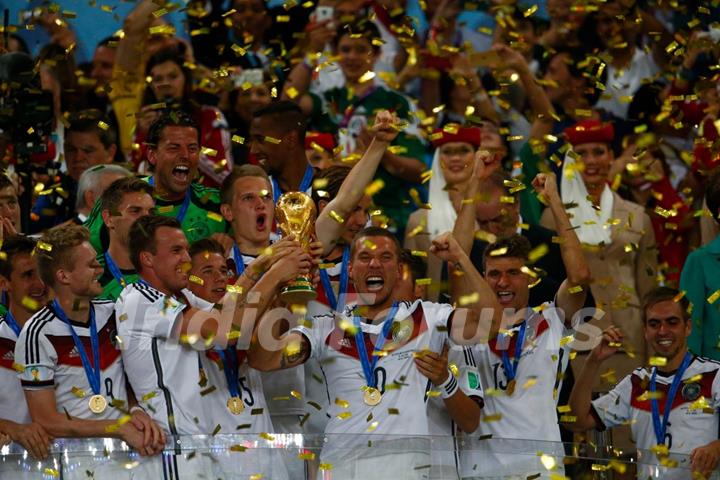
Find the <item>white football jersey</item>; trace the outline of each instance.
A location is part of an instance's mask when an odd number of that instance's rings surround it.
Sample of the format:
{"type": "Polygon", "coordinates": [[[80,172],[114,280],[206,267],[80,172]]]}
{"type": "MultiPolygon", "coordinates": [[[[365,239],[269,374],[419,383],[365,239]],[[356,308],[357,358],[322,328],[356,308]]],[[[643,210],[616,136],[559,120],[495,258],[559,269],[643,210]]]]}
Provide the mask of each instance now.
{"type": "MultiPolygon", "coordinates": [[[[542,310],[526,318],[527,327],[515,378],[516,382],[513,394],[507,395],[508,381],[502,361],[502,351],[506,350],[512,364],[521,323],[509,329],[512,334],[502,334],[487,343],[474,345],[482,383],[485,389],[485,403],[479,428],[476,433],[482,436],[504,439],[523,439],[561,442],[556,408],[563,374],[568,364],[569,342],[562,339],[572,334],[565,326],[553,303],[549,302],[542,305],[542,310]]],[[[469,451],[462,454],[462,475],[468,477],[501,474],[530,475],[547,473],[536,458],[529,459],[531,465],[523,465],[522,457],[498,453],[481,458],[469,451]]],[[[544,452],[552,455],[560,452],[544,452]]]]}
{"type": "MultiPolygon", "coordinates": [[[[19,376],[23,388],[28,390],[55,389],[57,411],[71,416],[89,420],[112,420],[120,418],[128,408],[126,381],[120,351],[118,347],[114,301],[93,300],[92,305],[94,309],[99,345],[101,372],[100,394],[104,396],[109,405],[104,412],[97,414],[90,411],[88,402],[93,393],[68,324],[58,317],[52,304],[41,309],[28,320],[24,326],[15,347],[15,360],[24,367],[19,376]]],[[[87,323],[70,322],[81,341],[89,361],[93,361],[88,317],[87,323]]]]}
{"type": "MultiPolygon", "coordinates": [[[[460,463],[458,439],[466,433],[473,433],[459,431],[449,413],[441,396],[433,396],[429,398],[427,411],[430,435],[434,435],[430,476],[435,479],[458,478],[458,467],[460,463]],[[447,437],[447,441],[441,440],[441,437],[447,437]]],[[[448,364],[455,377],[461,391],[466,395],[474,399],[482,408],[484,396],[477,365],[472,348],[468,346],[453,345],[448,351],[448,364]]],[[[433,388],[434,392],[438,390],[437,386],[433,388]]]]}
{"type": "Polygon", "coordinates": [[[427,400],[426,393],[431,387],[430,381],[421,374],[414,363],[414,353],[428,349],[439,353],[448,337],[449,323],[453,313],[452,306],[426,302],[399,302],[397,311],[393,319],[385,319],[379,324],[361,323],[361,329],[364,333],[366,350],[372,359],[377,336],[382,332],[384,324],[389,321],[394,322],[383,347],[387,354],[379,356],[373,373],[377,387],[383,393],[381,402],[374,406],[366,405],[363,399],[366,381],[355,340],[355,336],[342,328],[347,323],[352,324],[352,306],[347,307],[342,318],[338,320],[329,314],[312,316],[312,327],[299,326],[292,330],[302,333],[310,342],[311,356],[319,360],[330,400],[329,413],[330,417],[325,434],[346,434],[343,438],[334,439],[326,445],[323,455],[327,455],[327,449],[352,448],[353,442],[363,442],[360,435],[351,441],[352,435],[364,434],[383,435],[428,435],[430,430],[427,420],[427,400]]]}
{"type": "Polygon", "coordinates": [[[214,305],[197,297],[187,289],[183,289],[184,298],[180,300],[170,297],[144,283],[135,283],[125,287],[115,305],[118,322],[118,333],[122,343],[122,356],[128,378],[139,403],[158,424],[171,434],[178,435],[206,434],[213,431],[214,426],[204,408],[201,394],[200,357],[202,353],[180,342],[178,330],[186,304],[209,312],[214,305]]]}
{"type": "MultiPolygon", "coordinates": [[[[0,317],[0,386],[0,419],[4,419],[23,424],[28,423],[31,421],[23,390],[17,376],[18,372],[15,368],[15,353],[14,353],[17,337],[15,333],[6,321],[4,315],[0,317]]],[[[20,364],[23,362],[16,362],[20,364]]]]}
{"type": "MultiPolygon", "coordinates": [[[[290,392],[298,392],[303,399],[305,395],[305,377],[304,366],[300,365],[295,368],[270,372],[260,372],[260,385],[264,392],[268,410],[271,415],[287,415],[298,416],[304,414],[304,404],[294,396],[290,392]]],[[[232,249],[226,262],[234,280],[237,277],[237,270],[232,249]]],[[[257,257],[249,255],[242,254],[243,262],[246,268],[257,257]]],[[[296,433],[301,433],[300,426],[296,433]]]]}
{"type": "Polygon", "coordinates": [[[213,349],[201,353],[201,362],[206,378],[202,386],[202,400],[210,416],[213,425],[221,425],[220,433],[227,434],[260,433],[273,431],[269,414],[262,387],[262,382],[258,371],[249,367],[245,359],[246,351],[238,350],[237,355],[239,364],[237,384],[238,393],[245,407],[243,411],[237,415],[232,414],[227,407],[227,403],[231,396],[224,371],[225,365],[219,352],[213,349]]]}
{"type": "MultiPolygon", "coordinates": [[[[695,356],[683,374],[682,381],[672,404],[665,437],[665,444],[671,453],[688,454],[694,449],[707,444],[718,439],[718,409],[720,405],[720,363],[710,359],[695,356]]],[[[649,450],[657,444],[651,412],[651,402],[648,396],[652,369],[638,368],[624,378],[608,393],[592,402],[592,411],[600,430],[628,423],[638,449],[649,450]]],[[[658,371],[656,378],[656,391],[663,395],[657,400],[661,421],[669,389],[675,376],[674,372],[667,374],[658,371]]],[[[673,470],[663,472],[664,479],[671,476],[673,470]]],[[[689,475],[689,470],[678,471],[677,475],[689,475]]],[[[689,468],[684,457],[679,466],[689,468]]]]}

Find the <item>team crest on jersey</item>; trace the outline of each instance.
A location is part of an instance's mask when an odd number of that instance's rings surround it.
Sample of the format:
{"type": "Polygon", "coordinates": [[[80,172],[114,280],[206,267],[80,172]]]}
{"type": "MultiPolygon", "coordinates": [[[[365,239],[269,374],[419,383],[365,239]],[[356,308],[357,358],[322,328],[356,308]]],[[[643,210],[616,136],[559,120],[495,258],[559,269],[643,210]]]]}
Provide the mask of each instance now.
{"type": "Polygon", "coordinates": [[[700,397],[701,393],[701,385],[698,383],[692,382],[694,383],[688,383],[683,386],[681,393],[683,399],[687,401],[692,402],[696,400],[700,397]]]}
{"type": "Polygon", "coordinates": [[[412,334],[414,325],[412,319],[413,318],[408,317],[398,322],[394,322],[392,329],[392,339],[393,343],[400,344],[405,342],[409,339],[412,334]]]}

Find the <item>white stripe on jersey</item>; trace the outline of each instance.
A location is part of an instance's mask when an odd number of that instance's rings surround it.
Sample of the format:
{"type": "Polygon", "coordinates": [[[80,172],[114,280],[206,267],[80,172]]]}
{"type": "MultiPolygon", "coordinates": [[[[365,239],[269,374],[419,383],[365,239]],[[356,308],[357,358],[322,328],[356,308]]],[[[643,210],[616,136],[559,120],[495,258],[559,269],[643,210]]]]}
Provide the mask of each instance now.
{"type": "MultiPolygon", "coordinates": [[[[214,429],[203,407],[200,384],[199,353],[191,347],[180,343],[173,335],[185,305],[174,299],[170,299],[152,287],[138,282],[125,287],[115,305],[118,322],[118,332],[123,344],[122,356],[128,379],[138,400],[152,418],[170,434],[206,434],[214,429]]],[[[197,297],[185,288],[182,292],[191,306],[208,312],[214,305],[197,297]]]]}
{"type": "MultiPolygon", "coordinates": [[[[683,380],[678,391],[670,414],[666,438],[666,444],[672,452],[686,454],[690,453],[693,449],[718,439],[718,416],[717,412],[720,407],[720,363],[703,357],[694,357],[683,375],[683,380]],[[706,400],[708,408],[696,408],[701,397],[706,400]],[[696,376],[699,380],[688,382],[685,381],[696,376]]],[[[649,381],[652,371],[646,368],[638,368],[622,380],[607,394],[593,401],[593,408],[605,427],[612,427],[629,421],[638,449],[651,449],[656,443],[649,400],[643,402],[640,398],[649,387],[649,381]]],[[[666,395],[675,375],[663,376],[659,371],[656,379],[657,391],[666,395]]],[[[666,396],[657,402],[662,416],[666,396]]]]}
{"type": "Polygon", "coordinates": [[[15,360],[15,355],[14,353],[17,337],[15,333],[2,316],[0,319],[0,386],[0,419],[4,419],[23,424],[31,421],[24,394],[14,366],[15,360]]]}
{"type": "MultiPolygon", "coordinates": [[[[113,301],[93,300],[100,351],[100,360],[102,366],[100,392],[108,401],[109,407],[102,414],[94,414],[89,410],[88,399],[93,394],[78,352],[67,324],[56,315],[51,306],[44,307],[28,320],[22,330],[15,347],[16,362],[22,364],[25,370],[18,375],[25,390],[54,388],[58,411],[79,418],[96,420],[120,418],[124,414],[118,407],[126,411],[128,407],[125,376],[120,352],[116,345],[116,325],[113,301]],[[112,407],[114,402],[118,408],[112,407]]],[[[83,324],[73,321],[73,328],[82,341],[88,358],[92,361],[89,323],[83,324]]]]}

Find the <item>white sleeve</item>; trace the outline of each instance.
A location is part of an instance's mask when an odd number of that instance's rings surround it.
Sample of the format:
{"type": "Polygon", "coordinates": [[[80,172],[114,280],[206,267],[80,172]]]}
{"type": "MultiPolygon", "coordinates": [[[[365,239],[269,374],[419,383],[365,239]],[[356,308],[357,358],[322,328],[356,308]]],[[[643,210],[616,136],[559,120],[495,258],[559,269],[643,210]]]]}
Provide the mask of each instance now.
{"type": "Polygon", "coordinates": [[[35,389],[54,388],[54,376],[57,365],[57,352],[45,334],[39,322],[35,322],[25,325],[15,345],[14,355],[17,363],[22,362],[22,370],[18,367],[18,375],[23,389],[35,389]]]}
{"type": "Polygon", "coordinates": [[[717,410],[720,409],[720,369],[715,371],[715,376],[711,387],[712,401],[712,407],[717,410]]]}
{"type": "Polygon", "coordinates": [[[119,329],[130,334],[144,333],[152,337],[167,339],[172,337],[177,324],[182,320],[183,311],[186,306],[173,298],[164,296],[152,301],[136,290],[119,297],[116,303],[116,312],[119,329]]]}
{"type": "Polygon", "coordinates": [[[628,375],[608,393],[600,397],[592,402],[592,407],[597,416],[596,419],[604,424],[596,427],[600,430],[617,426],[626,422],[631,418],[632,412],[631,402],[632,390],[632,375],[628,375]]]}
{"type": "Polygon", "coordinates": [[[474,354],[470,347],[464,346],[457,350],[458,347],[451,349],[451,359],[458,369],[458,383],[460,388],[467,396],[472,397],[484,398],[484,394],[480,379],[480,375],[474,354]]]}
{"type": "Polygon", "coordinates": [[[317,315],[293,328],[289,331],[294,332],[298,332],[307,338],[310,344],[311,352],[310,356],[319,360],[321,358],[325,340],[328,332],[328,324],[332,325],[334,317],[326,315],[317,315]]]}

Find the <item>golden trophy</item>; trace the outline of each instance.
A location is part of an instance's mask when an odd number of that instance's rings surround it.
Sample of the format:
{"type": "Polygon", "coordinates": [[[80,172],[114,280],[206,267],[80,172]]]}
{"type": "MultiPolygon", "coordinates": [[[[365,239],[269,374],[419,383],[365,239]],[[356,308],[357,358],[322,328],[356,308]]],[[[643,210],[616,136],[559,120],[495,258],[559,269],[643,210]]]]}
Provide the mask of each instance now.
{"type": "MultiPolygon", "coordinates": [[[[316,219],[316,208],[311,198],[303,192],[287,192],[280,197],[275,208],[275,215],[280,229],[284,236],[293,235],[303,248],[307,248],[311,241],[316,219]]],[[[317,293],[313,287],[311,275],[303,275],[283,287],[279,295],[280,300],[289,304],[305,304],[317,297],[317,293]]]]}

